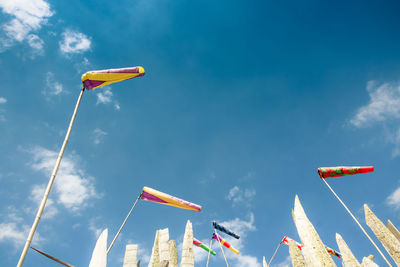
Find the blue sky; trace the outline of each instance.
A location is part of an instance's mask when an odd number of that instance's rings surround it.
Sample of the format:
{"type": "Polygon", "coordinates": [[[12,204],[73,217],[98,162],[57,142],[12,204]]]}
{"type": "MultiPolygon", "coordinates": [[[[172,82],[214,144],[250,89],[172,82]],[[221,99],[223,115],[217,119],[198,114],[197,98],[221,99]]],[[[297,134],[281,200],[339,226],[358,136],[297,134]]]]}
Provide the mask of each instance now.
{"type": "MultiPolygon", "coordinates": [[[[192,220],[195,238],[206,241],[211,234],[211,221],[216,220],[232,227],[243,237],[234,244],[241,252],[240,257],[227,252],[231,266],[261,266],[262,256],[271,257],[278,243],[285,235],[299,240],[291,215],[297,193],[308,216],[327,245],[336,249],[335,232],[340,233],[359,259],[373,253],[378,264],[384,262],[317,175],[317,167],[344,165],[375,165],[375,173],[334,179],[329,182],[360,220],[364,221],[362,206],[366,202],[383,221],[389,219],[399,227],[400,189],[399,163],[400,153],[400,31],[399,4],[394,1],[337,1],[333,3],[286,1],[132,1],[89,1],[1,0],[0,63],[0,182],[0,266],[11,266],[17,262],[62,142],[81,86],[80,75],[89,70],[142,65],[146,70],[146,76],[91,91],[85,92],[62,164],[34,241],[34,246],[77,266],[87,266],[100,230],[109,228],[109,243],[144,185],[204,206],[200,213],[144,202],[140,202],[108,257],[108,266],[121,266],[126,243],[137,243],[141,249],[139,256],[145,263],[151,251],[155,230],[168,227],[171,239],[182,242],[186,220],[192,220]]],[[[30,250],[24,266],[58,266],[30,250]]],[[[288,249],[284,246],[277,254],[274,267],[288,262],[288,249]]],[[[204,253],[196,251],[197,265],[205,265],[204,253]]],[[[212,266],[224,266],[220,255],[211,261],[212,266]]]]}

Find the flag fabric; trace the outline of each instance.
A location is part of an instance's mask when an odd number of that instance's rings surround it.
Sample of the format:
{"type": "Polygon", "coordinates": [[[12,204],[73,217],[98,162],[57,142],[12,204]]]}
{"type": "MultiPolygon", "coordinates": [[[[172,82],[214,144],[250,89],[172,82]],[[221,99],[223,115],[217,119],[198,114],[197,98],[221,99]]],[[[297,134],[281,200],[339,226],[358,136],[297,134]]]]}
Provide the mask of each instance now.
{"type": "Polygon", "coordinates": [[[328,253],[339,258],[342,258],[341,254],[333,249],[330,248],[326,246],[325,247],[328,253]]]}
{"type": "Polygon", "coordinates": [[[143,187],[141,199],[144,200],[155,202],[166,205],[173,206],[179,208],[191,210],[200,212],[202,208],[201,206],[184,200],[167,194],[148,187],[143,187]]]}
{"type": "Polygon", "coordinates": [[[337,167],[322,167],[318,168],[318,173],[321,179],[323,179],[333,177],[337,177],[356,174],[372,172],[374,171],[374,167],[372,166],[353,167],[339,166],[337,167]]]}
{"type": "Polygon", "coordinates": [[[240,236],[233,232],[228,229],[227,229],[223,226],[219,224],[215,221],[213,221],[212,224],[214,228],[231,236],[237,239],[241,238],[240,237],[240,236]]]}
{"type": "Polygon", "coordinates": [[[285,235],[281,242],[282,243],[286,245],[289,245],[289,241],[294,241],[300,250],[302,250],[303,245],[292,239],[286,236],[285,235]]]}
{"type": "Polygon", "coordinates": [[[195,238],[193,238],[193,244],[196,245],[196,246],[201,248],[215,256],[216,254],[213,250],[208,247],[203,243],[195,238]]]}
{"type": "Polygon", "coordinates": [[[86,72],[86,73],[82,75],[81,79],[83,83],[85,88],[89,90],[95,89],[103,86],[129,79],[142,76],[145,74],[144,68],[139,66],[140,67],[131,67],[115,69],[98,70],[86,72]]]}
{"type": "MultiPolygon", "coordinates": [[[[289,241],[294,241],[300,250],[302,250],[303,245],[292,239],[286,236],[285,236],[281,242],[282,243],[286,245],[288,245],[289,241]]],[[[330,248],[326,246],[325,247],[328,253],[339,258],[341,258],[341,254],[333,249],[330,248]]]]}
{"type": "Polygon", "coordinates": [[[239,254],[239,251],[231,246],[229,243],[218,234],[217,233],[213,233],[213,234],[212,238],[216,240],[229,249],[233,252],[237,254],[239,254]]]}

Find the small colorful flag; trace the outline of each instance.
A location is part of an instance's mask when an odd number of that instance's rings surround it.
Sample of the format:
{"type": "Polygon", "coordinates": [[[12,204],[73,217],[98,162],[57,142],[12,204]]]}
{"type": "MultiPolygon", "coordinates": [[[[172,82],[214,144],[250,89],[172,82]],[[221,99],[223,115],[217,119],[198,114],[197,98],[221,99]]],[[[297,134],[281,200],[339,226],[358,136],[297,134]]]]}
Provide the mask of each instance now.
{"type": "Polygon", "coordinates": [[[325,247],[328,253],[339,258],[342,258],[341,254],[333,249],[330,248],[326,246],[325,247]]]}
{"type": "Polygon", "coordinates": [[[229,249],[233,252],[237,254],[239,254],[239,251],[231,246],[228,242],[219,235],[217,233],[213,233],[213,234],[212,238],[216,240],[229,249]]]}
{"type": "Polygon", "coordinates": [[[303,245],[292,239],[286,236],[284,236],[283,240],[280,242],[286,245],[289,245],[289,241],[294,241],[300,250],[302,250],[303,245]]]}
{"type": "Polygon", "coordinates": [[[148,187],[143,187],[143,189],[141,199],[144,200],[155,202],[162,204],[190,210],[199,211],[197,212],[201,211],[202,207],[201,206],[184,200],[167,194],[148,187]]]}
{"type": "Polygon", "coordinates": [[[358,174],[371,172],[375,171],[373,166],[353,167],[340,166],[338,167],[322,167],[318,168],[318,173],[321,179],[323,179],[333,177],[338,177],[342,176],[358,174]]]}
{"type": "Polygon", "coordinates": [[[240,236],[233,232],[227,229],[223,226],[219,224],[215,221],[212,222],[214,228],[231,236],[237,239],[241,238],[240,237],[240,236]]]}
{"type": "Polygon", "coordinates": [[[139,66],[140,67],[132,67],[116,69],[111,69],[91,71],[87,72],[82,75],[81,79],[83,83],[85,88],[89,90],[95,89],[103,86],[129,79],[142,76],[145,74],[144,68],[139,66]]]}
{"type": "Polygon", "coordinates": [[[206,251],[210,253],[215,256],[216,254],[213,250],[208,247],[203,243],[195,238],[193,238],[193,244],[199,247],[204,249],[206,251]]]}

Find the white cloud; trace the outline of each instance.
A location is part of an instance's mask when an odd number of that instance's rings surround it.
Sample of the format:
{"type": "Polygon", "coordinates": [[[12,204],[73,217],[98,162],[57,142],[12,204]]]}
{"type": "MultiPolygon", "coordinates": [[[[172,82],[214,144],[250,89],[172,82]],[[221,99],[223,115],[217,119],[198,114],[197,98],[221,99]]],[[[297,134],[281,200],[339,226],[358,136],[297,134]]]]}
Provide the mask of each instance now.
{"type": "Polygon", "coordinates": [[[32,48],[36,49],[36,50],[41,52],[43,49],[44,41],[37,36],[38,35],[31,34],[27,36],[28,43],[32,48]]]}
{"type": "MultiPolygon", "coordinates": [[[[6,119],[3,113],[5,112],[5,110],[1,108],[0,109],[0,122],[2,122],[6,121],[6,119]]],[[[0,97],[0,104],[5,104],[7,101],[7,99],[3,97],[0,97]]]]}
{"type": "Polygon", "coordinates": [[[96,104],[108,104],[113,103],[114,105],[115,110],[120,110],[120,106],[118,102],[112,99],[113,94],[111,90],[111,88],[106,86],[106,87],[101,88],[96,94],[97,98],[97,100],[96,104]]]}
{"type": "Polygon", "coordinates": [[[96,145],[101,143],[102,142],[104,138],[107,134],[106,132],[98,128],[96,128],[93,132],[93,137],[94,135],[93,141],[95,145],[96,143],[96,145]]]}
{"type": "MultiPolygon", "coordinates": [[[[95,190],[92,177],[88,177],[79,165],[80,159],[76,154],[69,156],[64,156],[59,169],[55,182],[55,194],[56,202],[63,205],[66,208],[73,212],[76,212],[86,207],[92,199],[100,197],[95,190]]],[[[38,146],[28,152],[33,153],[33,162],[29,165],[35,170],[41,171],[48,176],[50,176],[57,158],[58,152],[39,147],[38,146]]]]}
{"type": "Polygon", "coordinates": [[[256,191],[253,189],[242,189],[237,186],[234,186],[234,187],[230,189],[228,194],[226,198],[231,201],[232,201],[232,205],[235,206],[242,203],[246,203],[246,205],[250,205],[251,200],[253,199],[256,194],[256,191]]]}
{"type": "Polygon", "coordinates": [[[221,222],[221,226],[222,225],[227,228],[240,235],[240,240],[230,237],[226,236],[226,239],[232,246],[240,251],[240,255],[236,255],[232,253],[227,253],[226,255],[229,260],[234,262],[233,266],[238,267],[256,267],[261,266],[261,262],[260,264],[257,257],[245,254],[244,249],[244,244],[247,234],[251,231],[255,231],[256,229],[254,222],[255,222],[254,214],[250,212],[248,221],[237,218],[233,219],[233,220],[221,222]]]}
{"type": "Polygon", "coordinates": [[[39,30],[42,26],[47,23],[49,17],[51,17],[54,13],[50,9],[50,4],[43,0],[2,0],[0,3],[0,7],[3,12],[14,17],[12,20],[3,25],[3,29],[7,37],[2,39],[2,50],[13,45],[15,41],[20,42],[27,40],[29,45],[33,48],[41,50],[43,46],[43,41],[35,35],[30,35],[31,32],[39,30]]]}
{"type": "Polygon", "coordinates": [[[82,53],[90,49],[91,43],[90,39],[84,34],[82,33],[69,30],[67,30],[62,33],[63,40],[59,42],[60,48],[61,51],[66,54],[81,53],[82,53]]]}
{"type": "Polygon", "coordinates": [[[400,118],[400,84],[386,83],[378,85],[375,81],[370,81],[367,85],[367,90],[370,96],[370,100],[368,104],[358,109],[357,113],[350,121],[351,124],[357,127],[366,127],[370,125],[375,122],[380,122],[391,119],[400,118]]]}
{"type": "Polygon", "coordinates": [[[97,95],[97,104],[107,104],[111,102],[113,94],[110,88],[108,87],[104,87],[102,91],[97,92],[96,97],[97,95]]]}
{"type": "Polygon", "coordinates": [[[389,195],[387,199],[387,203],[391,206],[397,209],[400,208],[400,187],[398,187],[393,193],[389,195]]]}
{"type": "Polygon", "coordinates": [[[27,237],[29,232],[29,228],[25,227],[21,227],[23,228],[21,229],[20,225],[14,222],[9,222],[11,223],[1,223],[0,226],[0,242],[10,241],[15,247],[23,245],[27,237]]]}
{"type": "Polygon", "coordinates": [[[355,115],[349,120],[350,124],[358,128],[367,127],[379,123],[383,126],[385,138],[385,141],[393,145],[392,156],[394,157],[400,155],[400,124],[398,120],[400,117],[400,83],[385,83],[379,84],[375,81],[369,81],[367,84],[367,92],[369,93],[370,99],[368,104],[358,109],[355,115]]]}
{"type": "Polygon", "coordinates": [[[53,73],[51,72],[47,72],[46,75],[46,89],[42,91],[42,94],[46,95],[58,95],[62,93],[63,92],[63,88],[62,84],[58,82],[55,78],[53,73]]]}

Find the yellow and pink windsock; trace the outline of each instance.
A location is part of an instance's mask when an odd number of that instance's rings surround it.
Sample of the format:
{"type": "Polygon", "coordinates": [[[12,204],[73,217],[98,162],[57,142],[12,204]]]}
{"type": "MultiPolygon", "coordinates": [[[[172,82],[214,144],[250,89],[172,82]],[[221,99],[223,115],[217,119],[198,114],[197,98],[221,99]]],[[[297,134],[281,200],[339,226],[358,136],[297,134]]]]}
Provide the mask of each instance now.
{"type": "Polygon", "coordinates": [[[114,83],[129,79],[142,76],[145,74],[144,68],[140,66],[136,67],[131,67],[115,69],[98,70],[86,72],[86,73],[82,75],[81,79],[86,89],[90,90],[114,83]]]}
{"type": "Polygon", "coordinates": [[[217,233],[213,233],[213,234],[212,238],[216,240],[229,249],[236,254],[239,254],[239,251],[233,247],[232,247],[230,243],[229,243],[223,238],[218,234],[217,233]]]}
{"type": "Polygon", "coordinates": [[[184,200],[167,194],[148,187],[143,187],[141,199],[144,200],[155,202],[166,205],[173,206],[179,208],[191,210],[200,212],[202,208],[201,206],[184,200]]]}

